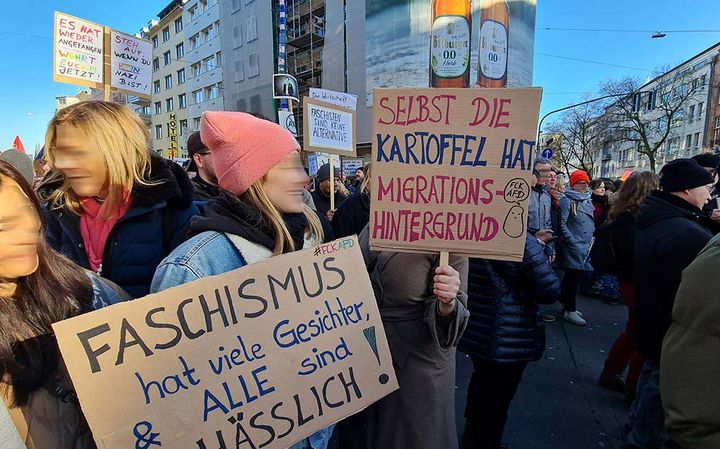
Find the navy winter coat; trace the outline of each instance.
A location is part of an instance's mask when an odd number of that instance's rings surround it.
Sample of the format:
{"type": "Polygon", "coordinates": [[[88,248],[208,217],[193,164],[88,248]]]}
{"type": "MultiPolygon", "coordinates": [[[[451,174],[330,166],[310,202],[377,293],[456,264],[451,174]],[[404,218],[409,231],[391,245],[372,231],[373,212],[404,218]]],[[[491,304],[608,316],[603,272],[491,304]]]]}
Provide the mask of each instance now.
{"type": "MultiPolygon", "coordinates": [[[[132,194],[132,207],[116,224],[107,240],[100,274],[118,285],[135,299],[148,294],[155,269],[171,251],[185,240],[190,218],[198,212],[193,203],[193,187],[187,175],[180,166],[159,157],[152,156],[149,178],[155,185],[134,187],[132,194]]],[[[46,225],[46,237],[53,248],[86,269],[90,267],[80,231],[80,217],[66,208],[52,210],[49,206],[44,210],[46,225]]],[[[54,190],[60,188],[61,183],[40,186],[40,195],[45,197],[54,190]]]]}
{"type": "Polygon", "coordinates": [[[470,319],[467,328],[459,345],[461,351],[480,358],[488,362],[507,363],[535,361],[541,358],[545,347],[544,325],[539,318],[537,304],[550,304],[557,300],[560,292],[560,283],[545,254],[543,246],[534,237],[527,235],[523,262],[507,262],[482,259],[470,259],[468,290],[468,308],[470,312],[470,319]]]}

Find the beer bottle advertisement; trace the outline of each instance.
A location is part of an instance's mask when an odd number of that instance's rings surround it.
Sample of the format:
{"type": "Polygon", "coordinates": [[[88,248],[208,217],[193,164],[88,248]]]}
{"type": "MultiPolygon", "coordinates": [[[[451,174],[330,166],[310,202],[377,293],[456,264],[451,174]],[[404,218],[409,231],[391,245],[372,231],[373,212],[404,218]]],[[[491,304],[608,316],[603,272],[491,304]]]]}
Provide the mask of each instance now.
{"type": "Polygon", "coordinates": [[[482,87],[507,87],[508,52],[509,48],[509,10],[506,0],[482,0],[479,44],[478,69],[478,84],[482,87]]]}
{"type": "Polygon", "coordinates": [[[471,35],[471,16],[472,12],[470,0],[433,0],[431,6],[432,19],[430,45],[430,87],[469,87],[470,77],[471,35]]]}

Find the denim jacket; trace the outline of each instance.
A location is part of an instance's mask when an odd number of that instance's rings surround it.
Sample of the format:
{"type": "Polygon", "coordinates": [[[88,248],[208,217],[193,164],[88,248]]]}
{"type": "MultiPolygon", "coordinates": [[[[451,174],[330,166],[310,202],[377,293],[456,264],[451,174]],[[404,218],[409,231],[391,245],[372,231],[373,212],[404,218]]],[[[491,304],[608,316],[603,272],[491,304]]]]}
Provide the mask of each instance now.
{"type": "MultiPolygon", "coordinates": [[[[177,247],[168,257],[163,260],[156,270],[151,286],[151,294],[209,276],[219,275],[262,260],[273,256],[272,252],[266,248],[256,244],[238,236],[212,231],[207,231],[199,234],[177,247]]],[[[333,432],[334,424],[321,430],[294,445],[289,449],[326,449],[333,432]]],[[[306,240],[304,248],[311,246],[314,242],[306,240]]]]}

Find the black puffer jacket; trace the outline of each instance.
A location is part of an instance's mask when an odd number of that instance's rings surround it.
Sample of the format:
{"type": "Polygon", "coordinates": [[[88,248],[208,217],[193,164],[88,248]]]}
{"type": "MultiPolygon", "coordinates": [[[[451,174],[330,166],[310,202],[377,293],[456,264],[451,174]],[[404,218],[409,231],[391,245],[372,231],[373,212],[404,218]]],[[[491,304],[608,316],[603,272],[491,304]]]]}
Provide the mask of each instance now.
{"type": "Polygon", "coordinates": [[[506,363],[539,360],[542,356],[545,346],[544,326],[538,316],[538,304],[550,304],[557,300],[560,292],[560,282],[548,261],[542,245],[532,236],[528,236],[526,240],[524,259],[521,263],[506,262],[483,259],[470,259],[468,290],[468,308],[470,312],[470,320],[459,346],[460,350],[489,362],[506,363]]]}
{"type": "Polygon", "coordinates": [[[665,192],[655,191],[645,202],[641,211],[636,220],[637,231],[635,235],[635,273],[636,295],[635,303],[637,347],[639,354],[655,363],[659,363],[663,339],[672,321],[671,316],[675,298],[681,279],[682,272],[697,256],[713,236],[708,227],[713,223],[701,210],[680,198],[665,192]]]}

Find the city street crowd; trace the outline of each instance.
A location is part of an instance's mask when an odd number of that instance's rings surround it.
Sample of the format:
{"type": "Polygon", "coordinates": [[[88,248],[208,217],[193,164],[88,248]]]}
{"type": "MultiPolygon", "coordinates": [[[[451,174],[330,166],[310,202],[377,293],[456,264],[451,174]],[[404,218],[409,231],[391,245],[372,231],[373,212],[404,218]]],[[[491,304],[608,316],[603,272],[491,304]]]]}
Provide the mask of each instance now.
{"type": "Polygon", "coordinates": [[[637,171],[624,180],[593,179],[583,170],[559,173],[547,159],[534,161],[524,257],[521,263],[451,256],[448,265],[440,265],[439,255],[370,251],[368,230],[373,184],[372,163],[347,176],[325,164],[311,180],[303,167],[298,142],[288,131],[260,115],[235,112],[204,112],[199,130],[187,139],[191,162],[185,168],[152,152],[146,126],[129,108],[109,102],[86,101],[58,111],[48,126],[44,151],[35,164],[9,149],[0,160],[0,390],[14,428],[0,426],[0,441],[9,441],[15,431],[30,448],[83,449],[96,448],[53,334],[52,323],[102,308],[347,236],[357,235],[385,328],[400,389],[364,410],[295,444],[291,448],[464,449],[501,449],[508,411],[528,365],[544,357],[545,326],[558,318],[582,327],[594,320],[576,307],[579,292],[627,305],[628,323],[613,344],[597,382],[611,394],[625,394],[629,406],[624,438],[627,449],[720,448],[720,357],[720,314],[714,282],[720,263],[720,206],[718,202],[718,154],[704,154],[667,163],[658,174],[637,171]],[[474,368],[465,407],[465,431],[457,435],[455,412],[455,351],[470,355],[474,368]],[[559,301],[563,312],[559,317],[548,307],[559,301]]]}

